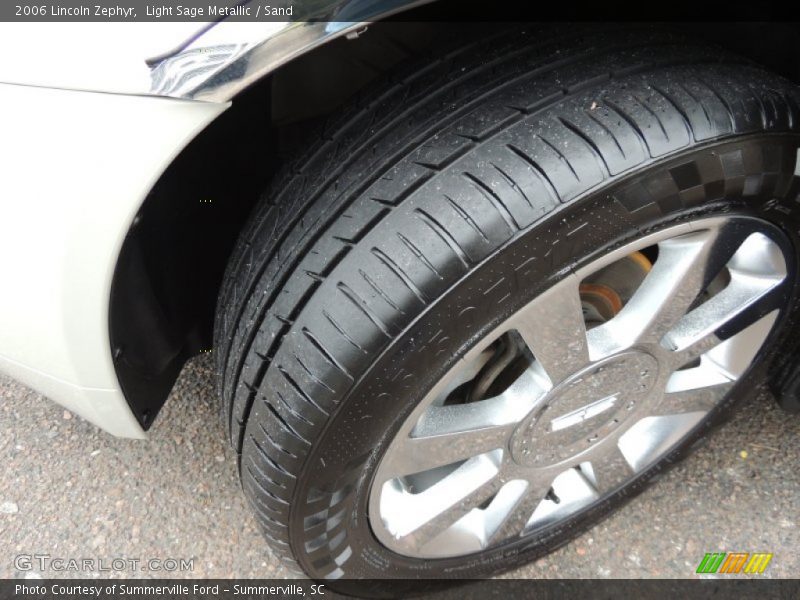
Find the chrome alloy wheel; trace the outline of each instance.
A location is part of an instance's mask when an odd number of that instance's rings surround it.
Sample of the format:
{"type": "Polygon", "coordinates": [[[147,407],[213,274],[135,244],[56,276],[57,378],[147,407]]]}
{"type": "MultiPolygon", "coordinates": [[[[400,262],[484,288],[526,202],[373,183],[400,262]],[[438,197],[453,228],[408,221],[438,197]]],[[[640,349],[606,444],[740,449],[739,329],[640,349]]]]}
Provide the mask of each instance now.
{"type": "Polygon", "coordinates": [[[423,398],[387,447],[373,480],[369,502],[370,524],[380,543],[403,556],[434,558],[462,556],[499,545],[567,519],[626,485],[670,451],[721,401],[754,360],[772,328],[784,301],[788,267],[779,243],[781,234],[764,222],[742,216],[696,220],[649,235],[592,261],[528,303],[470,350],[423,398]],[[588,328],[580,295],[581,282],[639,250],[652,258],[653,264],[624,306],[609,320],[588,328]]]}

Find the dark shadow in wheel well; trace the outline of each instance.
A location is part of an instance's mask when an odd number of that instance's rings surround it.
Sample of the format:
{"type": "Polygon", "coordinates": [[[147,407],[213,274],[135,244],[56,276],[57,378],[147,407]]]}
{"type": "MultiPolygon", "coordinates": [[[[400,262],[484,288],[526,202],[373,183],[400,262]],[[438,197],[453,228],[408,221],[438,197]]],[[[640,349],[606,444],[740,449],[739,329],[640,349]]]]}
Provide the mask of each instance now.
{"type": "Polygon", "coordinates": [[[137,419],[145,428],[149,427],[188,357],[211,350],[213,323],[218,290],[230,252],[249,213],[281,163],[315,135],[323,119],[363,87],[402,60],[423,51],[433,43],[442,26],[377,23],[356,40],[338,39],[293,61],[234,98],[232,106],[195,138],[167,169],[146,198],[127,235],[117,262],[111,293],[109,318],[110,336],[116,371],[123,391],[137,419]]]}
{"type": "MultiPolygon", "coordinates": [[[[407,58],[427,52],[453,35],[481,35],[493,29],[485,24],[409,23],[375,23],[356,40],[338,39],[291,62],[236,97],[231,108],[210,125],[173,161],[146,198],[125,240],[116,268],[110,302],[110,337],[119,383],[137,419],[147,429],[165,400],[186,359],[201,352],[211,351],[213,323],[218,291],[229,254],[250,211],[282,162],[316,134],[324,118],[369,84],[407,58]]],[[[774,23],[723,24],[711,26],[706,24],[681,26],[690,36],[703,38],[724,45],[795,81],[800,80],[800,31],[797,26],[774,23]]]]}

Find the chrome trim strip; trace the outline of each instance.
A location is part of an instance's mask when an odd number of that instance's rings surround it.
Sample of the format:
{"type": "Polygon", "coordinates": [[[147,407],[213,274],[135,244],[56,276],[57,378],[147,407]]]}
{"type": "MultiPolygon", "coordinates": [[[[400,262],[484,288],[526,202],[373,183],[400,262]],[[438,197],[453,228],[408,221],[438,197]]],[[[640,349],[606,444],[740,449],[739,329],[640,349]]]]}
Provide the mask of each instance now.
{"type": "Polygon", "coordinates": [[[327,4],[317,13],[325,16],[315,21],[262,23],[223,21],[216,24],[181,51],[161,61],[152,69],[150,94],[154,95],[224,103],[252,84],[279,67],[325,43],[344,35],[356,35],[371,22],[411,8],[429,3],[434,0],[327,0],[327,4]]]}

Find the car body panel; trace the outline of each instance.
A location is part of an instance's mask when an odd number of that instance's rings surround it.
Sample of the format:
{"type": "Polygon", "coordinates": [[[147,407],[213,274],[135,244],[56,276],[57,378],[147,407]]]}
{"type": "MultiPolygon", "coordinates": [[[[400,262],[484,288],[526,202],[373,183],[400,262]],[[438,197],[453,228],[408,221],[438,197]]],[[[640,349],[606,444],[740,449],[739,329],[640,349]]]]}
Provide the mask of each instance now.
{"type": "Polygon", "coordinates": [[[230,104],[61,90],[15,85],[0,84],[0,129],[3,133],[0,150],[0,287],[0,369],[119,437],[140,437],[144,435],[121,392],[113,364],[108,331],[109,296],[114,270],[122,242],[151,187],[177,154],[200,131],[230,104]]]}
{"type": "Polygon", "coordinates": [[[147,57],[172,48],[202,27],[203,23],[131,23],[7,22],[0,25],[0,82],[66,89],[98,91],[127,94],[148,94],[151,84],[151,71],[145,61],[147,57]]]}

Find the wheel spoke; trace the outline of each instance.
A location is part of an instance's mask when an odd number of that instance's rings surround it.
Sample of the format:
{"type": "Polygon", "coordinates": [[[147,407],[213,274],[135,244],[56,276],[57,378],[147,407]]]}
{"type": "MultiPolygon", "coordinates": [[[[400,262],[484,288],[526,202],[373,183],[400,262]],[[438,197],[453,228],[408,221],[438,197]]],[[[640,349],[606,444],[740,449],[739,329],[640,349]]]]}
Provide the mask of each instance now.
{"type": "Polygon", "coordinates": [[[398,539],[405,538],[423,527],[427,528],[413,540],[415,545],[424,544],[455,521],[495,493],[500,487],[498,478],[500,459],[499,453],[488,453],[470,459],[433,485],[418,493],[412,493],[407,490],[396,480],[384,483],[380,510],[383,515],[392,514],[398,517],[393,534],[398,539]]]}
{"type": "MultiPolygon", "coordinates": [[[[448,540],[437,539],[441,534],[449,529],[472,511],[480,506],[499,492],[503,484],[500,478],[495,476],[453,503],[450,507],[431,518],[405,537],[404,541],[419,549],[427,546],[426,550],[430,551],[433,544],[437,545],[440,552],[442,543],[447,544],[448,540]]],[[[485,534],[482,526],[472,528],[471,534],[477,538],[477,545],[483,546],[485,539],[485,534]]],[[[459,547],[451,550],[459,551],[459,547]]]]}
{"type": "Polygon", "coordinates": [[[505,392],[496,397],[469,403],[429,407],[397,451],[384,464],[383,473],[389,478],[412,474],[447,465],[496,449],[504,447],[517,424],[546,392],[546,384],[535,369],[529,368],[524,371],[505,392]]]}
{"type": "Polygon", "coordinates": [[[643,328],[639,333],[639,341],[648,341],[657,342],[687,311],[711,278],[717,274],[723,265],[714,270],[706,270],[714,247],[718,247],[719,232],[715,230],[696,233],[659,244],[659,256],[651,272],[631,301],[633,308],[645,308],[651,315],[643,324],[643,328]]]}
{"type": "Polygon", "coordinates": [[[606,448],[598,453],[596,457],[590,459],[592,473],[590,479],[598,493],[603,494],[612,491],[621,485],[634,474],[634,470],[616,443],[612,441],[606,448]]]}
{"type": "Polygon", "coordinates": [[[417,473],[437,467],[451,464],[493,450],[505,447],[515,427],[545,392],[542,382],[533,369],[527,369],[504,393],[496,397],[471,403],[429,407],[403,444],[401,451],[395,452],[386,465],[385,473],[392,477],[417,473]]]}
{"type": "Polygon", "coordinates": [[[783,301],[783,291],[779,280],[738,275],[734,274],[731,283],[718,294],[683,317],[664,338],[663,344],[675,352],[675,368],[683,366],[709,351],[725,340],[743,331],[780,306],[783,301]]]}
{"type": "Polygon", "coordinates": [[[521,311],[513,324],[552,383],[556,384],[589,362],[588,346],[582,307],[579,294],[579,281],[574,275],[570,275],[543,294],[521,311]]]}
{"type": "MultiPolygon", "coordinates": [[[[479,426],[432,435],[425,435],[410,437],[404,442],[402,451],[395,454],[386,466],[386,474],[392,478],[426,471],[438,467],[449,465],[505,446],[514,428],[515,423],[479,426]]],[[[437,419],[451,413],[458,420],[458,410],[464,406],[431,409],[437,413],[437,419]]],[[[452,424],[457,428],[457,423],[452,424]]]]}
{"type": "Polygon", "coordinates": [[[689,309],[699,295],[720,272],[747,235],[745,231],[735,227],[712,229],[686,234],[658,243],[659,255],[651,270],[627,304],[615,318],[592,332],[593,354],[604,355],[639,342],[657,343],[689,309]]]}
{"type": "Polygon", "coordinates": [[[661,401],[652,412],[652,416],[663,416],[697,412],[708,412],[719,403],[732,386],[734,382],[727,382],[705,387],[684,390],[666,393],[661,401]]]}
{"type": "Polygon", "coordinates": [[[493,531],[489,531],[489,543],[493,544],[522,534],[528,522],[538,506],[544,500],[551,488],[554,477],[551,475],[529,480],[524,491],[509,508],[510,510],[495,524],[493,531]]]}

